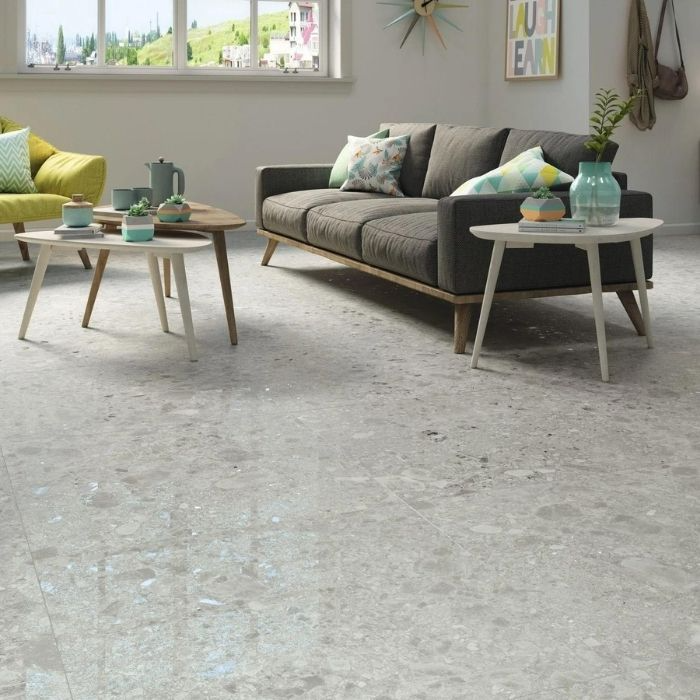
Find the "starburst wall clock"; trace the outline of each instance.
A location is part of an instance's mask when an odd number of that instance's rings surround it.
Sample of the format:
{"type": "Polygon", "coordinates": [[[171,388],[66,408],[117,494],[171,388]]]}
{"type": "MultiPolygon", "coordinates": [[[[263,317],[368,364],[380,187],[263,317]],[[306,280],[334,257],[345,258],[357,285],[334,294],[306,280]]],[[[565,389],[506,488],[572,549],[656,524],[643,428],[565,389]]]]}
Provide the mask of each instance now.
{"type": "Polygon", "coordinates": [[[421,23],[423,50],[425,50],[426,28],[429,26],[442,45],[446,49],[447,47],[438,25],[438,20],[462,32],[460,27],[445,16],[442,10],[459,8],[463,9],[469,6],[456,3],[443,2],[439,0],[379,0],[377,4],[394,5],[407,9],[383,28],[386,29],[400,23],[406,19],[410,20],[407,30],[400,44],[401,49],[416,26],[421,23]]]}

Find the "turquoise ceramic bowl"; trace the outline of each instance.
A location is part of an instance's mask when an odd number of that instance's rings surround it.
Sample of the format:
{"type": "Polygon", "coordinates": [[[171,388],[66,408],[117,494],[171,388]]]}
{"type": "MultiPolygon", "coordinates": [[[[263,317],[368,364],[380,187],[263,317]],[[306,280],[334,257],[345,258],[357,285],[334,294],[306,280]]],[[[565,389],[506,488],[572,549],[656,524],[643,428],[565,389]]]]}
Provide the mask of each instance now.
{"type": "Polygon", "coordinates": [[[64,205],[62,209],[62,216],[64,224],[69,227],[84,227],[89,225],[92,223],[93,213],[92,207],[84,207],[66,206],[64,205]]]}

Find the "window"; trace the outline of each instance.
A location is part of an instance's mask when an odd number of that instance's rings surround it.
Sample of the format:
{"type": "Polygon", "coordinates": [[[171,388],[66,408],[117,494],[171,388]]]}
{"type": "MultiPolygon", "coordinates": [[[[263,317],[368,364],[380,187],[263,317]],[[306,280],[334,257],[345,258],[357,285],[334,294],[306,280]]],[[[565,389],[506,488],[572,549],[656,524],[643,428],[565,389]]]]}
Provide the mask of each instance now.
{"type": "Polygon", "coordinates": [[[25,65],[21,66],[22,71],[63,71],[67,70],[128,73],[145,72],[242,74],[301,73],[323,76],[328,74],[327,48],[328,34],[328,0],[299,1],[255,0],[24,0],[25,65]]]}

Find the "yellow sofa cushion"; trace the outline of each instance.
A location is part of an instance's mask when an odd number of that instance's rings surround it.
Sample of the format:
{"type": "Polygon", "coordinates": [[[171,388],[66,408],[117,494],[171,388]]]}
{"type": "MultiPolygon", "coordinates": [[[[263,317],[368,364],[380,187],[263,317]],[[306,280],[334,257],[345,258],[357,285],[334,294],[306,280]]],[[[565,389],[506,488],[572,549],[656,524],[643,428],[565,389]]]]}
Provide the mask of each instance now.
{"type": "MultiPolygon", "coordinates": [[[[34,178],[43,163],[58,150],[52,145],[34,134],[30,131],[29,142],[31,173],[34,178]]],[[[20,130],[26,127],[0,115],[0,132],[3,133],[20,130]]]]}
{"type": "Polygon", "coordinates": [[[34,181],[39,192],[57,194],[70,198],[73,194],[80,193],[84,195],[85,200],[97,205],[100,200],[106,176],[106,165],[104,157],[62,151],[58,151],[48,158],[37,173],[34,181]]]}
{"type": "Polygon", "coordinates": [[[62,206],[69,198],[53,194],[0,194],[0,223],[9,223],[60,219],[62,215],[62,206]]]}

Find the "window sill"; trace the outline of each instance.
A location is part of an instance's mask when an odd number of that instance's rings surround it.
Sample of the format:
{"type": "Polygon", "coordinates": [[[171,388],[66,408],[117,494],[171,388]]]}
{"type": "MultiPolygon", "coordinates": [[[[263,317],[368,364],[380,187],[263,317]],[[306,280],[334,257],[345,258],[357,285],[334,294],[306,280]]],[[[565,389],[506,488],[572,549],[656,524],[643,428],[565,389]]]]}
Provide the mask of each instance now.
{"type": "Polygon", "coordinates": [[[278,73],[268,74],[255,73],[248,75],[239,73],[233,74],[222,74],[218,72],[208,71],[173,72],[139,71],[130,72],[124,71],[87,71],[74,69],[70,71],[45,71],[14,73],[0,73],[0,80],[57,81],[138,81],[174,82],[191,81],[195,82],[248,83],[289,83],[293,82],[312,83],[354,83],[354,77],[336,77],[320,76],[302,73],[296,74],[291,73],[287,74],[278,73]]]}

